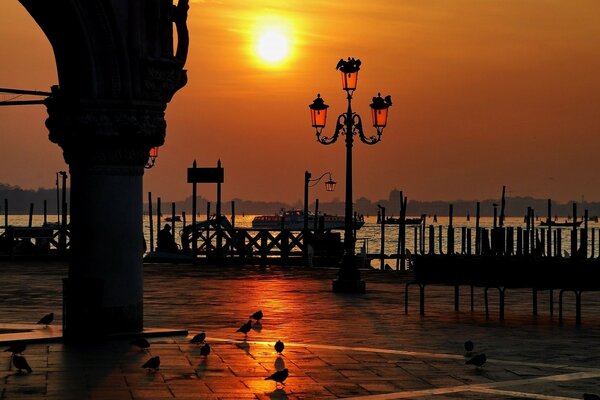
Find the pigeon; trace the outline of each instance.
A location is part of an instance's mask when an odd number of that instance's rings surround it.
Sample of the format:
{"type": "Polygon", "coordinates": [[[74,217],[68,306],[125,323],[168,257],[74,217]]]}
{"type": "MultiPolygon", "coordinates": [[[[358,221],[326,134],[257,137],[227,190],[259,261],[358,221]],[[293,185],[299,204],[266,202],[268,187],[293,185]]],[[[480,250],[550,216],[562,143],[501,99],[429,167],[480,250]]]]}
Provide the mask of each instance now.
{"type": "Polygon", "coordinates": [[[198,344],[203,343],[206,337],[205,331],[195,335],[190,341],[190,343],[194,343],[198,344]]]}
{"type": "Polygon", "coordinates": [[[26,348],[26,344],[22,343],[18,343],[18,344],[13,345],[4,350],[4,352],[10,352],[14,355],[15,354],[20,354],[24,352],[26,348]]]}
{"type": "Polygon", "coordinates": [[[200,355],[205,357],[205,358],[210,354],[211,350],[211,349],[208,343],[206,343],[200,350],[200,355]]]}
{"type": "Polygon", "coordinates": [[[150,358],[146,363],[145,362],[142,366],[142,368],[146,368],[150,370],[154,370],[155,371],[159,369],[160,363],[160,357],[158,356],[150,358]]]}
{"type": "Polygon", "coordinates": [[[285,347],[284,343],[282,341],[278,340],[274,346],[274,348],[278,354],[281,354],[285,347]]]}
{"type": "Polygon", "coordinates": [[[251,319],[253,319],[257,321],[261,320],[263,318],[263,314],[262,310],[258,310],[249,317],[251,319]]]}
{"type": "Polygon", "coordinates": [[[471,364],[476,366],[479,367],[483,366],[486,362],[487,360],[486,355],[483,353],[474,356],[470,359],[465,362],[465,364],[471,364]]]}
{"type": "Polygon", "coordinates": [[[583,395],[583,400],[600,400],[600,396],[595,394],[585,393],[583,395]]]}
{"type": "Polygon", "coordinates": [[[247,333],[251,330],[252,326],[252,320],[248,320],[248,322],[241,326],[236,332],[240,332],[244,333],[245,336],[247,336],[247,333]]]}
{"type": "Polygon", "coordinates": [[[143,350],[145,350],[149,348],[150,347],[150,343],[144,338],[138,338],[131,341],[131,344],[136,346],[143,350]]]}
{"type": "Polygon", "coordinates": [[[288,369],[286,368],[284,369],[276,372],[269,376],[270,377],[265,378],[265,380],[274,380],[276,383],[276,387],[278,383],[285,385],[284,381],[287,379],[288,375],[288,369]]]}
{"type": "Polygon", "coordinates": [[[15,354],[12,361],[15,368],[16,368],[20,371],[23,370],[27,370],[31,374],[32,370],[25,358],[26,357],[20,356],[15,354]]]}
{"type": "Polygon", "coordinates": [[[468,340],[464,343],[464,347],[467,353],[471,353],[473,351],[474,345],[472,341],[471,340],[468,340]]]}
{"type": "Polygon", "coordinates": [[[49,313],[40,319],[37,323],[38,324],[48,325],[53,321],[54,317],[54,313],[49,313]]]}

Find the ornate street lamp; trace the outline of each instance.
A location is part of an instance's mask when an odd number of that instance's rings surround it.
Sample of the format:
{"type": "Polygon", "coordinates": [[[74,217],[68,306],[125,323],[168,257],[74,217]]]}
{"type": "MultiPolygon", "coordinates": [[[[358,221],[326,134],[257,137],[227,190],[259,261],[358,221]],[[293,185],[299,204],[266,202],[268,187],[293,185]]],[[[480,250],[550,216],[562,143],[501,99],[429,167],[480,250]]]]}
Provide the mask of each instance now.
{"type": "Polygon", "coordinates": [[[321,135],[326,123],[327,106],[319,94],[310,106],[312,125],[315,129],[317,141],[322,144],[329,145],[337,141],[340,135],[345,135],[346,151],[346,177],[345,210],[344,255],[337,279],[333,281],[333,292],[365,292],[365,284],[362,280],[355,261],[355,247],[353,229],[352,162],[352,148],[355,134],[364,144],[373,145],[381,141],[383,130],[387,126],[388,108],[392,105],[391,96],[382,98],[380,94],[374,98],[370,106],[372,111],[373,125],[376,129],[376,135],[366,136],[363,130],[361,117],[353,111],[351,105],[353,94],[357,87],[358,73],[360,69],[361,61],[353,58],[341,59],[336,67],[342,74],[342,88],[347,92],[348,110],[338,116],[334,133],[331,137],[321,135]]]}
{"type": "Polygon", "coordinates": [[[319,183],[325,175],[329,175],[329,179],[325,182],[325,187],[326,191],[330,192],[335,190],[336,182],[332,180],[331,172],[324,172],[320,177],[311,180],[311,173],[305,170],[304,189],[304,230],[307,231],[308,229],[308,197],[309,187],[313,187],[319,183]]]}
{"type": "Polygon", "coordinates": [[[151,148],[149,152],[149,157],[147,162],[145,166],[146,169],[150,169],[151,168],[155,165],[156,159],[158,157],[158,153],[159,147],[157,146],[152,148],[151,148]]]}

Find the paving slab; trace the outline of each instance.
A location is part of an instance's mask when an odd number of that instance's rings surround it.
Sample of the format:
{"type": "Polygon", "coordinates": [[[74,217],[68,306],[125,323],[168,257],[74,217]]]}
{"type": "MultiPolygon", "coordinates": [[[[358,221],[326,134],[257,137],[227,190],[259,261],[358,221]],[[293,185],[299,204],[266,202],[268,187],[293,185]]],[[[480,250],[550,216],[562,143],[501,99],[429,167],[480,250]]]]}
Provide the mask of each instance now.
{"type": "Polygon", "coordinates": [[[165,330],[152,337],[148,352],[131,347],[128,338],[115,338],[86,347],[61,344],[62,278],[66,275],[66,266],[59,263],[9,263],[0,264],[0,341],[6,344],[19,339],[31,339],[24,354],[34,371],[30,374],[15,371],[8,352],[0,352],[0,399],[318,399],[347,398],[379,400],[404,399],[581,399],[584,392],[600,393],[600,298],[590,295],[583,297],[583,326],[574,325],[574,305],[567,300],[565,321],[558,322],[556,308],[550,316],[549,295],[539,294],[540,316],[531,314],[531,293],[526,290],[508,290],[505,321],[498,320],[496,299],[490,291],[491,317],[484,316],[482,290],[475,289],[475,311],[469,311],[468,290],[464,290],[459,312],[453,310],[453,287],[427,287],[426,316],[419,315],[417,294],[411,292],[409,314],[404,314],[404,286],[412,275],[380,271],[366,271],[367,293],[363,295],[339,295],[329,291],[336,271],[278,267],[244,268],[173,265],[145,265],[145,325],[165,330]],[[486,353],[488,361],[481,369],[467,364],[463,344],[468,338],[475,343],[474,353],[486,353]],[[205,331],[212,350],[208,357],[200,357],[200,347],[189,343],[193,334],[205,331]],[[259,308],[265,316],[246,336],[235,331],[259,308]],[[264,378],[286,367],[290,372],[284,386],[264,378]],[[158,371],[146,371],[140,366],[153,355],[162,358],[158,371]],[[47,312],[55,312],[56,321],[47,328],[34,323],[47,312]],[[280,356],[272,347],[280,338],[287,346],[280,356]],[[189,330],[188,336],[167,335],[176,330],[189,330]]]}

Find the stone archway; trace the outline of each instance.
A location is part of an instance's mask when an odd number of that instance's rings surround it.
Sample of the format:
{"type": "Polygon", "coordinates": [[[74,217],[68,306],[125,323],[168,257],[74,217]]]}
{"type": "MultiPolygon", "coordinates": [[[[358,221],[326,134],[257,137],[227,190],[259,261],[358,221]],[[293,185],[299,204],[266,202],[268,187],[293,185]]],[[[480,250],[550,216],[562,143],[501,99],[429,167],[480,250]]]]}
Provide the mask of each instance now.
{"type": "Polygon", "coordinates": [[[175,92],[187,83],[186,72],[183,68],[187,57],[188,40],[186,22],[189,0],[180,0],[176,7],[168,0],[19,0],[40,26],[52,45],[56,60],[59,83],[47,100],[49,139],[61,147],[71,175],[71,249],[68,278],[65,282],[65,337],[75,339],[92,332],[101,333],[133,332],[143,330],[142,195],[142,177],[150,148],[163,145],[166,132],[165,109],[175,92]],[[173,22],[177,28],[179,41],[177,51],[173,52],[173,22]]]}

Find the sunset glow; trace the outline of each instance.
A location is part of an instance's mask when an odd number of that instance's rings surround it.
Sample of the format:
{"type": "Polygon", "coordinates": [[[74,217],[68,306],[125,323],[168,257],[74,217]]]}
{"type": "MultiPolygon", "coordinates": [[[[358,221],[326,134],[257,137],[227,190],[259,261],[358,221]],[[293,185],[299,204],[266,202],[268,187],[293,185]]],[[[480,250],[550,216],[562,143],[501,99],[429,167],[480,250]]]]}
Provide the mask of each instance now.
{"type": "MultiPolygon", "coordinates": [[[[330,171],[337,177],[344,176],[345,157],[343,140],[325,147],[316,142],[307,107],[319,92],[330,107],[326,135],[332,134],[337,116],[346,108],[336,64],[341,58],[356,57],[363,62],[354,101],[370,136],[374,133],[368,104],[378,91],[395,99],[379,146],[357,146],[354,158],[353,187],[355,198],[386,199],[393,188],[402,189],[411,199],[482,199],[497,195],[502,185],[507,185],[515,196],[527,195],[564,201],[584,197],[588,201],[600,199],[600,175],[592,173],[600,140],[600,50],[600,3],[594,0],[538,2],[507,0],[406,1],[365,3],[357,0],[327,2],[219,1],[191,0],[188,20],[190,40],[186,86],[175,95],[166,110],[167,134],[155,167],[144,175],[144,188],[174,201],[191,195],[183,175],[195,158],[201,166],[213,166],[220,158],[227,172],[222,198],[301,202],[303,171],[330,171]]],[[[27,188],[50,187],[54,184],[52,171],[66,170],[62,149],[48,140],[45,106],[0,109],[0,181],[27,188]]],[[[18,1],[6,1],[1,4],[0,86],[47,91],[58,82],[53,50],[44,34],[18,1]]],[[[344,192],[344,182],[340,178],[334,197],[344,192]]],[[[214,199],[214,190],[207,188],[202,195],[214,199]]],[[[324,202],[326,193],[313,193],[324,202]]]]}

